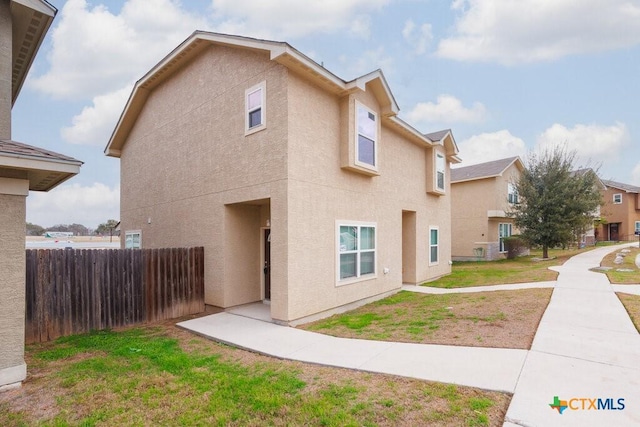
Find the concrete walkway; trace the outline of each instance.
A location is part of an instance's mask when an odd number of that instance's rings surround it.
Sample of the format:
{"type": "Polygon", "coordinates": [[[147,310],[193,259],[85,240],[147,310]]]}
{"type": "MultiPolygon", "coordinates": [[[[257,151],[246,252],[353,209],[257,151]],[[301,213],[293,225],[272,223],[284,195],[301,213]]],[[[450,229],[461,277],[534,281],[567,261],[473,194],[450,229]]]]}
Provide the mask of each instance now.
{"type": "MultiPolygon", "coordinates": [[[[640,337],[604,274],[589,272],[589,268],[597,266],[603,257],[619,247],[607,247],[577,255],[560,267],[558,281],[552,282],[457,289],[443,289],[407,286],[402,289],[425,293],[447,293],[474,292],[535,287],[555,287],[550,303],[542,319],[530,351],[520,350],[398,343],[339,338],[283,326],[226,312],[182,322],[177,325],[217,341],[279,358],[457,384],[514,393],[505,421],[505,426],[598,426],[608,424],[612,426],[640,425],[640,337]],[[562,415],[550,407],[555,396],[568,401],[573,398],[594,399],[614,398],[613,404],[618,408],[618,399],[624,399],[625,410],[564,410],[562,415]]],[[[574,408],[581,405],[580,401],[571,401],[574,408]]]]}

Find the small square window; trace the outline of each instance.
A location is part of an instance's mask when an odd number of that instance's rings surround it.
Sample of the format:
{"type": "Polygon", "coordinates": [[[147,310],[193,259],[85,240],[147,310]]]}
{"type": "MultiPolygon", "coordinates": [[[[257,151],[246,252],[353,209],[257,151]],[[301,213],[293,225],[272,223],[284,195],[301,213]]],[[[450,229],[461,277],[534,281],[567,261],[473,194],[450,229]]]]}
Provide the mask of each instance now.
{"type": "Polygon", "coordinates": [[[141,231],[136,230],[134,231],[125,231],[125,249],[141,249],[141,231]]]}
{"type": "Polygon", "coordinates": [[[622,194],[620,193],[618,193],[613,195],[613,203],[616,204],[621,204],[622,202],[622,194]]]}

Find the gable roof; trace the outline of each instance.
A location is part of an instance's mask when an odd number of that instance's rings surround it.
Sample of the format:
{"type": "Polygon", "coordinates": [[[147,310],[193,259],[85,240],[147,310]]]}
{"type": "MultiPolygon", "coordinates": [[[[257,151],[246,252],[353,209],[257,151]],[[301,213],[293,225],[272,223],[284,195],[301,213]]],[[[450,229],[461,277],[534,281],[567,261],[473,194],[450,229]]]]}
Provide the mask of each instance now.
{"type": "Polygon", "coordinates": [[[456,168],[451,170],[451,183],[455,183],[489,178],[501,176],[512,164],[515,164],[520,171],[524,170],[524,165],[518,156],[491,161],[465,167],[456,168]]]}
{"type": "Polygon", "coordinates": [[[428,139],[435,145],[439,145],[444,147],[447,155],[452,163],[460,163],[462,160],[458,156],[459,150],[452,133],[451,129],[447,129],[427,134],[423,135],[428,139]]]}
{"type": "Polygon", "coordinates": [[[624,191],[628,193],[640,193],[640,187],[609,180],[602,180],[602,182],[605,186],[610,187],[624,191]]]}
{"type": "Polygon", "coordinates": [[[71,157],[15,141],[7,140],[0,140],[0,176],[20,178],[29,180],[29,189],[36,191],[48,191],[78,173],[83,162],[71,157]]]}
{"type": "Polygon", "coordinates": [[[56,8],[44,0],[10,0],[10,11],[12,19],[12,105],[15,103],[30,68],[44,38],[57,12],[56,8]]]}
{"type": "MultiPolygon", "coordinates": [[[[341,96],[360,90],[370,90],[378,100],[382,108],[381,115],[389,125],[414,142],[428,146],[434,142],[397,117],[399,108],[383,73],[379,69],[350,81],[343,80],[285,42],[278,42],[247,37],[202,31],[196,31],[139,80],[137,81],[104,151],[107,156],[119,157],[127,138],[151,91],[211,45],[217,45],[268,52],[271,59],[305,76],[330,93],[341,96]]],[[[450,150],[453,157],[459,152],[454,141],[450,150]]]]}

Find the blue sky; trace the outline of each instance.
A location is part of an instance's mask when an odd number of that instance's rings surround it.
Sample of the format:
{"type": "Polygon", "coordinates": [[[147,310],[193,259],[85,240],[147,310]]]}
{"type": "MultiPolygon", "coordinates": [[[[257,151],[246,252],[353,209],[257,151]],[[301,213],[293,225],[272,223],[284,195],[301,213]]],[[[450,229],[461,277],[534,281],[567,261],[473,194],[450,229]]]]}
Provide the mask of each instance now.
{"type": "Polygon", "coordinates": [[[49,193],[31,192],[27,202],[27,221],[47,227],[60,223],[80,223],[91,228],[119,215],[119,160],[104,156],[103,150],[135,82],[196,29],[285,41],[346,81],[381,68],[401,109],[399,116],[424,133],[451,127],[465,165],[527,153],[560,144],[578,152],[577,166],[600,166],[601,177],[640,186],[640,0],[322,0],[318,1],[282,0],[122,0],[116,1],[48,0],[59,10],[13,110],[13,139],[69,155],[85,162],[79,175],[49,193]]]}

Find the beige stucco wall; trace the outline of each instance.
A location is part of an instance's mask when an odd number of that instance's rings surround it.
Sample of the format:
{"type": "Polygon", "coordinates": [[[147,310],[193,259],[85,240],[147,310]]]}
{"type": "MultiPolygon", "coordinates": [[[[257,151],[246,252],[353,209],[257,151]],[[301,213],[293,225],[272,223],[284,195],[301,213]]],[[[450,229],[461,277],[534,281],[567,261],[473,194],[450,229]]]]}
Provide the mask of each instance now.
{"type": "MultiPolygon", "coordinates": [[[[635,221],[640,221],[640,210],[638,204],[638,195],[634,193],[627,193],[622,190],[610,187],[602,192],[604,204],[601,209],[601,215],[609,224],[616,223],[620,223],[619,232],[619,238],[622,240],[633,240],[636,238],[634,234],[635,230],[635,221]],[[622,204],[613,204],[613,194],[622,194],[622,204]]],[[[603,228],[599,226],[599,234],[598,239],[602,240],[607,238],[606,232],[603,232],[603,228]]]]}
{"type": "MultiPolygon", "coordinates": [[[[25,194],[3,194],[7,192],[15,193],[15,185],[8,188],[0,182],[0,225],[0,242],[0,296],[0,389],[4,386],[24,380],[26,373],[26,366],[24,361],[25,284],[25,237],[26,199],[25,194]]],[[[28,186],[24,185],[26,194],[28,186]]]]}
{"type": "MultiPolygon", "coordinates": [[[[518,179],[520,173],[516,165],[512,164],[501,176],[454,183],[451,187],[452,195],[452,257],[459,260],[472,259],[478,259],[473,249],[478,248],[483,248],[484,258],[493,259],[500,257],[499,250],[499,223],[513,223],[513,219],[501,215],[489,217],[488,212],[493,211],[508,213],[511,207],[508,201],[508,184],[518,179]]],[[[513,234],[518,233],[514,227],[513,234]]]]}
{"type": "Polygon", "coordinates": [[[379,145],[379,176],[368,176],[341,168],[341,148],[344,105],[357,99],[375,111],[380,111],[374,96],[360,92],[351,100],[331,95],[263,55],[243,50],[213,46],[151,93],[121,153],[121,230],[142,230],[142,247],[205,246],[205,303],[225,308],[262,299],[262,229],[271,227],[271,316],[286,322],[401,288],[403,276],[403,210],[415,212],[415,273],[407,275],[422,283],[450,272],[450,197],[426,194],[427,149],[408,142],[383,125],[379,145]],[[374,222],[377,228],[377,277],[344,286],[337,283],[336,220],[374,222]],[[245,137],[244,133],[244,90],[265,80],[267,129],[245,137]],[[429,266],[429,226],[440,227],[440,263],[429,266]]]}

